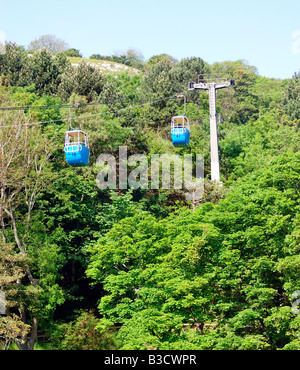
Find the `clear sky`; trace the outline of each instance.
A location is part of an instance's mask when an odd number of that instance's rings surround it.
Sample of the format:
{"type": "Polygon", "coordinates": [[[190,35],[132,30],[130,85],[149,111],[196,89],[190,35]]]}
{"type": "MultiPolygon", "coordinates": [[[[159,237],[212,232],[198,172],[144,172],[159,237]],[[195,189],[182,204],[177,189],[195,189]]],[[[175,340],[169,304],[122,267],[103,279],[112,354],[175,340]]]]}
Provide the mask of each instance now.
{"type": "Polygon", "coordinates": [[[208,63],[242,59],[257,67],[259,74],[266,77],[289,78],[300,69],[300,0],[167,0],[12,0],[0,0],[0,37],[26,47],[33,40],[44,34],[53,34],[64,40],[72,47],[80,50],[84,57],[88,57],[92,54],[111,55],[116,52],[134,48],[142,52],[146,60],[156,54],[167,53],[178,59],[195,56],[203,58],[208,63]]]}

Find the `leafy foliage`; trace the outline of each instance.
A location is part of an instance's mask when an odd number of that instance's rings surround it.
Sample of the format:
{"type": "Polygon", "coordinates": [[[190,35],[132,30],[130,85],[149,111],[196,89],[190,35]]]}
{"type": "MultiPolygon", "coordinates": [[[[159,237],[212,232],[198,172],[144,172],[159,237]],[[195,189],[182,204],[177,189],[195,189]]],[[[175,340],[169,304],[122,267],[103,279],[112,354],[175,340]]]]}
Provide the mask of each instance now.
{"type": "Polygon", "coordinates": [[[288,239],[296,230],[293,222],[299,209],[296,205],[299,196],[297,188],[300,168],[299,156],[280,157],[268,168],[257,171],[241,181],[227,197],[214,207],[201,207],[194,213],[186,209],[159,222],[147,213],[137,215],[118,223],[90,249],[92,257],[87,273],[91,278],[103,283],[107,294],[101,298],[99,309],[103,317],[101,321],[102,331],[114,323],[123,323],[119,334],[123,341],[123,349],[149,349],[154,347],[160,349],[179,349],[184,345],[188,349],[235,349],[254,349],[275,348],[286,343],[295,336],[289,332],[293,319],[288,298],[297,285],[297,279],[293,281],[293,286],[287,292],[285,282],[289,274],[283,273],[282,263],[296,252],[289,247],[288,239]],[[214,344],[209,347],[205,344],[212,336],[214,344]],[[193,326],[199,335],[189,336],[193,326]],[[229,335],[236,343],[229,343],[229,335]]]}
{"type": "Polygon", "coordinates": [[[258,76],[256,68],[242,61],[207,64],[201,58],[193,57],[178,61],[166,54],[154,56],[145,63],[141,54],[135,49],[114,56],[116,61],[140,68],[140,74],[121,73],[104,76],[98,68],[83,61],[72,67],[65,54],[79,52],[75,49],[53,55],[46,49],[35,51],[29,57],[22,47],[8,43],[4,54],[0,54],[1,107],[29,107],[24,110],[0,111],[0,121],[3,128],[0,142],[1,168],[1,193],[0,216],[2,241],[0,251],[0,288],[7,293],[8,310],[6,316],[1,317],[0,332],[1,345],[7,349],[13,340],[23,349],[33,347],[37,325],[55,349],[239,349],[299,349],[299,317],[292,309],[294,295],[299,289],[299,183],[300,161],[299,153],[298,74],[286,82],[258,76]],[[96,160],[100,153],[112,154],[118,159],[120,146],[126,145],[128,155],[142,153],[150,158],[150,154],[175,153],[204,154],[205,184],[204,196],[198,204],[193,206],[182,199],[182,192],[170,189],[100,190],[95,181],[98,171],[96,160]],[[223,187],[219,188],[210,182],[209,114],[207,93],[187,92],[188,82],[209,72],[226,74],[235,80],[236,88],[218,91],[217,103],[220,158],[223,187]],[[64,131],[68,129],[68,112],[61,103],[83,104],[72,110],[73,124],[85,130],[89,134],[91,166],[85,168],[71,168],[65,163],[62,150],[64,131]],[[170,116],[183,113],[185,109],[191,123],[191,144],[186,150],[173,148],[168,137],[170,116]],[[186,106],[178,95],[186,95],[186,106]],[[38,126],[38,122],[56,121],[38,126]]]}
{"type": "Polygon", "coordinates": [[[81,312],[76,319],[69,323],[62,324],[58,325],[51,333],[52,342],[55,347],[60,350],[96,350],[111,349],[114,345],[112,340],[109,336],[100,334],[97,328],[99,319],[91,312],[81,312]]]}
{"type": "Polygon", "coordinates": [[[284,110],[293,120],[297,119],[298,121],[300,118],[300,71],[299,73],[294,75],[292,79],[288,82],[287,88],[283,96],[283,102],[284,110]]]}
{"type": "Polygon", "coordinates": [[[67,100],[71,95],[73,93],[87,97],[89,101],[99,95],[102,90],[104,83],[104,79],[100,72],[94,67],[89,65],[83,61],[76,67],[69,66],[61,76],[61,82],[58,93],[62,98],[63,100],[67,100]]]}

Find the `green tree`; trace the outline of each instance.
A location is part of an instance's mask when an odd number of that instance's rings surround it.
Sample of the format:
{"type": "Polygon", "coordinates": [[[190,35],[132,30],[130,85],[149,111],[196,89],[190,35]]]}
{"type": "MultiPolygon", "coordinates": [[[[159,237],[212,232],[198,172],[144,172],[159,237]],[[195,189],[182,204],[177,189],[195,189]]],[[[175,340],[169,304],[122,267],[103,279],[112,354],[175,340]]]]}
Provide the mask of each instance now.
{"type": "Polygon", "coordinates": [[[165,126],[170,120],[176,108],[176,103],[171,99],[166,99],[175,94],[172,81],[170,78],[170,72],[171,68],[169,64],[164,61],[162,61],[152,66],[152,68],[147,71],[141,85],[141,92],[144,101],[153,101],[152,105],[146,105],[143,113],[145,117],[144,119],[150,123],[150,125],[158,126],[165,126]]]}
{"type": "Polygon", "coordinates": [[[300,118],[300,71],[299,74],[295,73],[293,77],[289,82],[283,94],[282,103],[284,111],[294,120],[299,120],[300,118]]]}
{"type": "Polygon", "coordinates": [[[126,52],[126,57],[127,59],[133,67],[141,69],[142,67],[143,69],[144,57],[141,51],[137,49],[133,48],[129,48],[126,52]]]}
{"type": "Polygon", "coordinates": [[[45,94],[55,94],[61,81],[62,74],[68,64],[69,64],[65,55],[60,53],[53,57],[46,49],[42,49],[35,52],[32,57],[27,57],[23,66],[20,79],[18,83],[19,86],[26,86],[34,84],[36,90],[40,95],[45,94]]]}
{"type": "Polygon", "coordinates": [[[143,69],[144,61],[144,57],[141,51],[137,49],[133,48],[129,48],[127,51],[117,52],[111,58],[111,60],[134,67],[134,68],[143,69]]]}
{"type": "Polygon", "coordinates": [[[256,68],[247,64],[245,61],[240,60],[235,62],[230,62],[228,61],[220,63],[214,63],[211,67],[211,73],[221,73],[226,79],[233,78],[235,81],[236,89],[223,89],[223,91],[218,91],[218,99],[223,117],[225,120],[239,124],[246,124],[251,118],[255,120],[258,118],[259,106],[259,98],[256,93],[258,89],[254,88],[258,77],[256,68]]]}
{"type": "Polygon", "coordinates": [[[6,43],[5,48],[5,53],[0,53],[0,74],[6,75],[6,85],[18,85],[21,78],[23,68],[26,58],[22,47],[10,42],[11,43],[6,43]]]}
{"type": "Polygon", "coordinates": [[[96,219],[101,231],[99,235],[104,234],[110,230],[112,226],[124,218],[132,216],[136,211],[140,208],[138,204],[132,201],[133,196],[132,194],[132,190],[130,190],[122,196],[119,196],[116,192],[112,191],[110,193],[110,198],[111,202],[105,202],[102,206],[100,212],[97,214],[96,219]]]}
{"type": "Polygon", "coordinates": [[[72,93],[88,97],[88,101],[95,99],[101,92],[104,86],[105,80],[104,76],[101,74],[100,70],[94,67],[83,61],[77,66],[68,66],[65,71],[61,77],[61,83],[58,89],[58,94],[65,102],[70,97],[72,93]]]}
{"type": "Polygon", "coordinates": [[[65,51],[64,52],[65,55],[69,57],[73,57],[82,58],[82,55],[79,50],[74,48],[71,48],[65,51]]]}
{"type": "MultiPolygon", "coordinates": [[[[0,219],[3,247],[13,244],[16,252],[21,256],[30,257],[30,244],[27,239],[33,222],[33,209],[39,194],[53,179],[50,167],[49,158],[55,149],[55,138],[42,132],[41,127],[28,125],[28,119],[19,111],[9,111],[5,116],[0,117],[0,121],[3,127],[1,131],[0,141],[1,165],[0,169],[1,177],[0,186],[1,190],[0,219]]],[[[30,326],[30,336],[23,336],[16,342],[21,349],[32,349],[36,340],[39,319],[49,315],[49,305],[53,297],[52,292],[57,298],[53,300],[54,306],[61,300],[60,292],[53,280],[47,285],[47,279],[40,275],[40,282],[34,273],[42,267],[36,260],[30,266],[24,269],[25,275],[17,282],[23,291],[28,292],[20,301],[18,305],[20,319],[25,324],[30,326]]],[[[2,104],[9,106],[11,102],[8,92],[2,91],[2,104]]],[[[41,262],[47,266],[46,258],[41,262]]],[[[44,271],[47,277],[46,267],[44,271]]],[[[16,263],[17,272],[19,267],[16,263]]]]}
{"type": "Polygon", "coordinates": [[[51,342],[55,349],[62,350],[102,350],[115,348],[114,342],[109,334],[100,334],[97,327],[99,320],[92,312],[88,311],[87,312],[83,311],[71,322],[61,324],[56,326],[55,330],[52,329],[51,336],[51,342]]]}
{"type": "Polygon", "coordinates": [[[26,275],[26,270],[28,270],[31,262],[27,256],[15,252],[13,245],[6,244],[2,242],[0,246],[0,281],[1,293],[5,295],[5,312],[6,316],[0,316],[0,342],[2,349],[7,350],[12,342],[24,339],[30,331],[30,326],[22,320],[22,314],[24,301],[26,302],[30,295],[34,295],[32,290],[31,292],[20,283],[21,279],[26,275]]]}
{"type": "Polygon", "coordinates": [[[148,59],[147,64],[146,62],[145,67],[146,69],[160,62],[161,61],[165,61],[171,65],[169,66],[174,66],[178,61],[177,59],[167,54],[163,53],[164,54],[155,55],[148,59]]]}
{"type": "Polygon", "coordinates": [[[123,220],[109,231],[99,244],[95,244],[91,249],[93,256],[88,271],[89,276],[104,282],[104,288],[109,293],[102,298],[99,308],[104,317],[101,321],[101,326],[104,330],[115,322],[124,323],[119,333],[123,341],[124,349],[141,349],[145,348],[174,349],[182,347],[182,343],[186,341],[185,326],[188,322],[202,331],[204,322],[211,319],[208,307],[210,296],[209,276],[205,272],[205,263],[217,245],[208,241],[218,240],[218,231],[211,225],[193,223],[191,230],[186,227],[191,221],[192,214],[186,211],[180,214],[158,222],[151,216],[145,213],[136,215],[132,218],[123,220]]]}
{"type": "MultiPolygon", "coordinates": [[[[184,58],[174,65],[170,72],[171,77],[175,84],[174,88],[178,93],[181,92],[186,91],[188,87],[188,83],[191,81],[198,81],[198,77],[203,74],[207,72],[207,67],[205,63],[202,58],[198,57],[191,57],[189,58],[184,58]]],[[[197,95],[198,97],[198,92],[197,95]]]]}
{"type": "Polygon", "coordinates": [[[267,168],[262,168],[240,180],[232,192],[215,206],[207,203],[198,208],[194,213],[186,209],[159,222],[147,213],[140,213],[118,223],[102,238],[90,248],[91,260],[87,272],[90,277],[103,284],[106,294],[100,299],[99,310],[103,316],[100,326],[104,331],[116,323],[122,323],[119,335],[123,342],[123,349],[249,349],[282,348],[296,338],[291,329],[298,323],[291,311],[289,296],[291,291],[296,289],[297,282],[288,271],[282,272],[295,255],[295,246],[291,248],[291,240],[295,240],[298,191],[297,186],[300,168],[300,155],[281,155],[267,168]]]}
{"type": "Polygon", "coordinates": [[[264,166],[271,162],[277,155],[289,152],[294,153],[299,152],[299,132],[296,127],[292,125],[278,109],[269,109],[266,113],[262,114],[258,120],[239,127],[227,125],[223,129],[227,131],[225,137],[220,139],[220,159],[222,168],[222,172],[227,179],[231,181],[243,176],[253,171],[259,166],[264,166]]]}
{"type": "Polygon", "coordinates": [[[101,59],[101,55],[99,54],[92,54],[90,57],[90,59],[101,59]]]}

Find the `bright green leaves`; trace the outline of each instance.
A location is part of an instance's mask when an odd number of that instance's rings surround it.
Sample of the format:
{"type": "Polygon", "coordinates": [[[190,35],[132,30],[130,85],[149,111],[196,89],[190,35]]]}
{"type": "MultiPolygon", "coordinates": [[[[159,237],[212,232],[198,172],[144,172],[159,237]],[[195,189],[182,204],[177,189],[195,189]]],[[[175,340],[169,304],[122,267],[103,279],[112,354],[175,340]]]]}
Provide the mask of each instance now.
{"type": "Polygon", "coordinates": [[[300,95],[299,91],[300,83],[300,73],[296,74],[293,77],[289,82],[284,92],[282,102],[284,111],[292,118],[290,119],[298,120],[299,123],[300,115],[300,95]]]}
{"type": "Polygon", "coordinates": [[[97,282],[101,282],[106,293],[100,300],[99,309],[103,317],[103,325],[115,323],[122,324],[119,335],[123,342],[123,348],[132,349],[156,348],[163,349],[178,348],[259,349],[282,347],[295,338],[292,327],[295,320],[289,305],[292,292],[297,289],[298,254],[299,250],[297,227],[297,174],[299,170],[299,155],[278,157],[270,166],[250,174],[237,183],[231,192],[215,206],[205,204],[194,212],[183,209],[162,220],[158,220],[146,213],[139,212],[115,224],[108,233],[90,248],[91,258],[87,274],[97,282]]]}
{"type": "MultiPolygon", "coordinates": [[[[200,259],[202,255],[202,264],[210,254],[210,248],[205,252],[205,248],[208,243],[206,238],[212,238],[218,236],[212,225],[189,223],[194,216],[190,213],[184,212],[185,220],[182,226],[180,222],[183,216],[168,220],[158,221],[147,213],[140,213],[130,218],[125,219],[117,224],[95,245],[90,250],[92,254],[91,262],[87,271],[88,276],[104,283],[104,289],[109,293],[101,299],[99,308],[106,321],[124,323],[120,334],[125,342],[124,348],[128,348],[127,342],[132,336],[131,328],[135,327],[135,322],[138,320],[142,337],[147,336],[150,343],[158,345],[157,338],[161,341],[158,347],[163,348],[168,343],[178,340],[177,336],[187,321],[195,322],[201,318],[208,318],[206,311],[209,303],[210,275],[199,275],[203,268],[200,259]]],[[[145,340],[138,337],[134,342],[145,340]]]]}
{"type": "MultiPolygon", "coordinates": [[[[157,258],[158,251],[162,249],[161,246],[156,246],[155,241],[161,237],[161,227],[156,222],[154,217],[142,212],[130,218],[130,224],[128,218],[123,219],[117,224],[95,245],[91,248],[93,253],[96,253],[92,260],[92,267],[106,271],[106,269],[118,271],[129,271],[133,268],[144,268],[145,263],[153,262],[153,259],[157,258]]],[[[92,273],[88,272],[89,276],[92,273]]]]}

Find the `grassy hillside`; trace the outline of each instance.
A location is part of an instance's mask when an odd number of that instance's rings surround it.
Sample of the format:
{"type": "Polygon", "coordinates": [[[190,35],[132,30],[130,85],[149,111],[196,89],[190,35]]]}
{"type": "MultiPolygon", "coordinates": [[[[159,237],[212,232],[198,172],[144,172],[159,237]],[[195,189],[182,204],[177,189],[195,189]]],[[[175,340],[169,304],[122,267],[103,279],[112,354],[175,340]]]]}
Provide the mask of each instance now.
{"type": "Polygon", "coordinates": [[[119,74],[127,71],[130,75],[135,75],[141,73],[138,69],[118,63],[112,61],[95,59],[90,59],[75,57],[68,57],[68,59],[71,63],[74,66],[78,65],[81,61],[83,61],[87,62],[91,66],[99,68],[100,71],[105,74],[119,74]]]}

